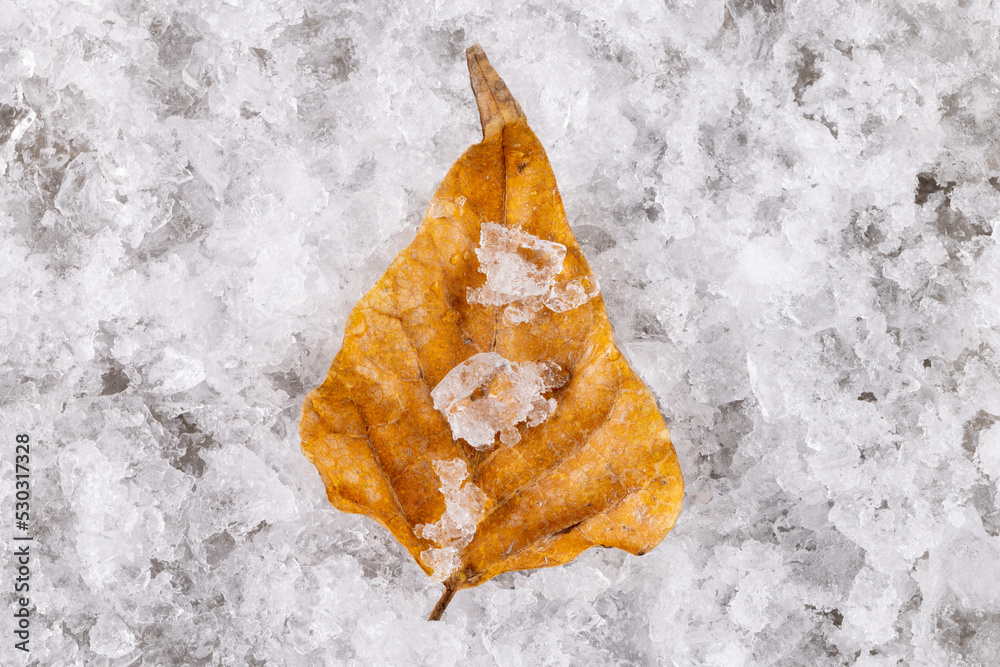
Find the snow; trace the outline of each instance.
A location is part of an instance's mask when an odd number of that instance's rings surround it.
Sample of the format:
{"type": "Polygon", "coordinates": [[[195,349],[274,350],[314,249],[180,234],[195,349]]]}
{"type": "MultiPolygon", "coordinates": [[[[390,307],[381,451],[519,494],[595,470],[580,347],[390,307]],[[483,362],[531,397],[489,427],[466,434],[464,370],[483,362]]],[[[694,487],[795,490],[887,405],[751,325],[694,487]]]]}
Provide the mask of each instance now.
{"type": "MultiPolygon", "coordinates": [[[[0,0],[0,408],[6,448],[0,460],[0,507],[13,511],[14,434],[30,433],[33,488],[32,653],[13,651],[9,616],[0,664],[239,665],[289,664],[990,665],[1000,653],[1000,325],[998,13],[988,0],[860,3],[790,0],[472,2],[464,0],[323,3],[313,0],[90,2],[0,0]],[[442,591],[381,526],[331,509],[316,471],[298,450],[297,421],[303,397],[326,375],[351,308],[412,238],[439,182],[464,149],[482,137],[462,51],[481,42],[548,152],[571,224],[600,286],[622,352],[654,393],[669,424],[687,484],[684,511],[666,541],[642,557],[594,549],[559,570],[506,574],[456,596],[439,624],[424,621],[442,591]]],[[[11,587],[14,550],[0,555],[0,577],[11,587]]]]}

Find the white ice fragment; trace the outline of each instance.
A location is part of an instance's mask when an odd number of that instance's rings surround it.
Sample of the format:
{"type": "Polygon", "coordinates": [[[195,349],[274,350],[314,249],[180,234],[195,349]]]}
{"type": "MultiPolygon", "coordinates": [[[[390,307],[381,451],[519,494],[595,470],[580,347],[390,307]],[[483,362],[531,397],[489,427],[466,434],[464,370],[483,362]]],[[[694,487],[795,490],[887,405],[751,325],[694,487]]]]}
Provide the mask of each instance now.
{"type": "Polygon", "coordinates": [[[108,658],[119,658],[131,652],[136,646],[136,641],[134,635],[127,625],[115,613],[105,613],[100,616],[89,632],[89,641],[91,649],[96,653],[108,658]]]}
{"type": "Polygon", "coordinates": [[[529,428],[542,423],[555,411],[556,399],[542,397],[542,393],[563,386],[569,375],[553,362],[511,362],[495,352],[487,352],[474,355],[451,370],[438,384],[431,393],[435,408],[448,418],[454,439],[465,439],[467,443],[478,449],[485,449],[493,445],[497,432],[505,445],[514,445],[521,439],[516,424],[526,421],[529,428]]]}
{"type": "Polygon", "coordinates": [[[979,466],[992,480],[996,481],[1000,480],[1000,425],[993,425],[991,428],[981,431],[979,437],[979,444],[977,450],[977,455],[979,466]]]}
{"type": "Polygon", "coordinates": [[[520,229],[509,229],[495,223],[483,223],[481,230],[480,246],[476,251],[481,271],[487,275],[487,282],[479,289],[469,289],[468,303],[506,307],[504,311],[504,324],[513,325],[529,321],[545,306],[555,312],[564,312],[582,305],[599,293],[599,287],[595,276],[579,277],[569,281],[557,283],[556,276],[561,272],[566,255],[566,245],[541,239],[520,229]]]}
{"type": "Polygon", "coordinates": [[[433,570],[432,580],[442,583],[457,570],[461,563],[460,553],[472,540],[478,523],[485,514],[486,494],[471,482],[465,482],[469,475],[466,463],[458,458],[448,461],[440,460],[433,464],[441,482],[441,491],[445,499],[445,511],[435,524],[421,524],[415,527],[417,535],[438,544],[437,548],[430,548],[421,553],[422,562],[433,570]]]}
{"type": "Polygon", "coordinates": [[[207,451],[198,454],[209,463],[197,485],[197,489],[188,507],[188,535],[198,553],[204,550],[203,542],[208,538],[225,531],[235,536],[245,535],[262,522],[275,523],[285,520],[294,520],[299,512],[295,494],[282,482],[277,472],[254,452],[242,445],[230,444],[219,449],[207,451]]]}
{"type": "Polygon", "coordinates": [[[555,312],[565,312],[584,304],[599,292],[596,276],[582,276],[567,282],[557,284],[553,286],[545,303],[547,307],[555,312]]]}
{"type": "Polygon", "coordinates": [[[3,105],[0,111],[5,117],[5,127],[0,130],[0,147],[7,145],[13,146],[25,133],[30,126],[34,123],[37,118],[35,111],[31,109],[18,108],[7,105],[3,105]]]}
{"type": "Polygon", "coordinates": [[[486,223],[482,225],[480,246],[476,251],[483,272],[487,274],[487,284],[474,291],[478,303],[490,305],[502,305],[533,296],[543,296],[547,294],[562,266],[566,253],[566,247],[561,244],[540,239],[519,229],[508,229],[496,223],[486,223]]]}
{"type": "Polygon", "coordinates": [[[147,380],[160,395],[171,395],[191,389],[206,379],[206,371],[204,363],[200,360],[181,353],[171,346],[166,346],[156,360],[147,370],[147,380]]]}

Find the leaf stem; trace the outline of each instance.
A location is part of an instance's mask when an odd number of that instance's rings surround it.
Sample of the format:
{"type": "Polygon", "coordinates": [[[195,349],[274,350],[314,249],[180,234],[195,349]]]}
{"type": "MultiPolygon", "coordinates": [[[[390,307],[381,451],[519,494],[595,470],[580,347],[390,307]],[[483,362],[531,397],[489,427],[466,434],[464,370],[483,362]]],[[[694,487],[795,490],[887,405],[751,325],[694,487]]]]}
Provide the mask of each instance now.
{"type": "Polygon", "coordinates": [[[457,590],[457,586],[450,580],[444,583],[445,588],[440,598],[431,613],[428,619],[430,621],[436,621],[440,620],[444,612],[451,600],[457,590]]]}

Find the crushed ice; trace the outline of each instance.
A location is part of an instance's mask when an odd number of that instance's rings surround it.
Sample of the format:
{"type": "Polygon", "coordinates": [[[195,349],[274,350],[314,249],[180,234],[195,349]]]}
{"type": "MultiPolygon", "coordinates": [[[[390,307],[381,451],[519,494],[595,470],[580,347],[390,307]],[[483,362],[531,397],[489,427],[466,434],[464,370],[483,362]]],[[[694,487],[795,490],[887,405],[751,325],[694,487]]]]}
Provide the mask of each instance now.
{"type": "Polygon", "coordinates": [[[566,254],[566,245],[541,239],[520,229],[509,229],[495,223],[482,224],[480,247],[476,249],[481,271],[487,275],[487,281],[481,288],[469,290],[468,303],[484,305],[504,306],[503,322],[512,325],[530,321],[545,307],[555,312],[564,312],[581,306],[600,292],[596,276],[585,276],[557,283],[556,276],[561,272],[566,254]]]}
{"type": "Polygon", "coordinates": [[[465,481],[469,476],[467,464],[458,457],[449,461],[442,460],[434,462],[434,468],[441,482],[441,491],[445,498],[445,512],[435,524],[421,524],[416,527],[416,535],[439,544],[437,548],[429,548],[421,553],[422,562],[433,570],[432,580],[442,583],[459,568],[461,551],[470,543],[476,531],[476,526],[485,513],[486,494],[472,483],[465,481]]]}
{"type": "Polygon", "coordinates": [[[455,440],[462,438],[472,446],[481,450],[493,445],[497,432],[505,445],[514,445],[522,439],[516,425],[525,421],[528,427],[536,426],[546,420],[556,408],[556,399],[543,397],[543,393],[563,386],[569,375],[554,362],[511,362],[495,352],[487,352],[474,355],[451,370],[431,392],[435,408],[443,413],[448,420],[455,440]]]}
{"type": "MultiPolygon", "coordinates": [[[[32,560],[32,664],[319,663],[466,665],[491,659],[505,664],[658,663],[685,665],[990,665],[1000,653],[1000,142],[995,61],[1000,12],[988,2],[860,3],[724,2],[534,3],[530,15],[479,2],[399,2],[399,12],[376,12],[374,3],[262,2],[50,2],[0,2],[0,330],[5,456],[13,456],[13,433],[30,433],[39,548],[32,560]],[[689,486],[681,527],[641,560],[593,550],[574,562],[460,593],[442,625],[419,620],[409,601],[427,582],[364,518],[334,511],[296,443],[297,408],[338,350],[348,313],[412,237],[420,203],[479,132],[459,51],[486,29],[511,59],[486,48],[548,150],[579,241],[609,294],[617,338],[664,407],[689,486]],[[552,30],[569,16],[580,30],[552,30]]],[[[3,460],[2,508],[12,508],[14,459],[3,460]]],[[[0,565],[6,586],[14,564],[9,551],[0,565]]]]}

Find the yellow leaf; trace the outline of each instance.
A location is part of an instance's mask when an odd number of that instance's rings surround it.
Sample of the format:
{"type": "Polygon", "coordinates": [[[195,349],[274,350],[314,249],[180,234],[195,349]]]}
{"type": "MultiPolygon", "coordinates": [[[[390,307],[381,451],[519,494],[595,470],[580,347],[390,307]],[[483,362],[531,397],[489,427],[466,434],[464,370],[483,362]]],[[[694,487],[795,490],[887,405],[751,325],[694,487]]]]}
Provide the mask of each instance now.
{"type": "Polygon", "coordinates": [[[470,147],[455,163],[436,192],[416,236],[349,315],[343,344],[323,384],[305,398],[300,426],[303,451],[319,470],[332,505],[343,511],[366,514],[385,526],[428,574],[444,580],[445,591],[430,618],[439,619],[455,591],[481,584],[502,572],[563,564],[591,546],[616,547],[640,556],[658,544],[674,524],[681,507],[684,485],[666,426],[653,397],[617,349],[598,285],[568,224],[550,163],[516,102],[477,44],[466,52],[483,131],[483,141],[470,147]]]}

